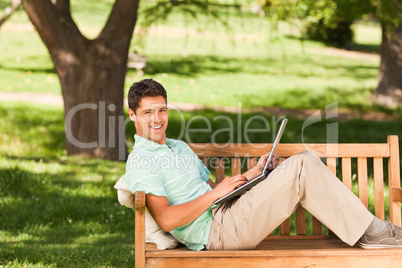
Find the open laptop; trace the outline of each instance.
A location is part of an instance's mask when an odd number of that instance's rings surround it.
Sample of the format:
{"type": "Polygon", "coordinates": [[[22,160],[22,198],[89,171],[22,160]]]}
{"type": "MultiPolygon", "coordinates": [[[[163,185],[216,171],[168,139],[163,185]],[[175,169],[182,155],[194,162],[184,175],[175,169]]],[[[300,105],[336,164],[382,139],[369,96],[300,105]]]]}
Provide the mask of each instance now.
{"type": "Polygon", "coordinates": [[[219,205],[224,203],[242,194],[246,191],[250,189],[257,184],[266,178],[267,178],[270,172],[268,168],[268,167],[271,162],[278,144],[281,138],[288,120],[283,118],[280,128],[273,144],[266,162],[264,167],[262,173],[250,180],[245,184],[237,188],[230,193],[222,197],[214,202],[214,204],[219,205]]]}

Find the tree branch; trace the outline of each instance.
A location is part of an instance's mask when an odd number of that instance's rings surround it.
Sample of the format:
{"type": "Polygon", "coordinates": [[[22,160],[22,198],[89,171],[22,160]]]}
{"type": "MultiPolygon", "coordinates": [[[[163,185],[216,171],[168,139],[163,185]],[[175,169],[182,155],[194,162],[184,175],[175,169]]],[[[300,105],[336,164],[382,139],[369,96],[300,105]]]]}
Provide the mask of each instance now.
{"type": "Polygon", "coordinates": [[[64,14],[68,16],[70,16],[70,0],[52,0],[52,2],[57,10],[59,10],[59,12],[64,14]]]}
{"type": "Polygon", "coordinates": [[[69,0],[52,0],[52,2],[49,0],[22,0],[22,3],[30,19],[53,57],[54,48],[64,48],[73,42],[80,42],[87,40],[81,33],[72,18],[69,9],[69,0]]]}
{"type": "Polygon", "coordinates": [[[120,44],[128,43],[129,45],[132,36],[137,18],[137,13],[139,2],[139,0],[116,0],[113,7],[108,19],[104,27],[99,35],[97,39],[100,40],[120,40],[123,38],[130,39],[123,42],[115,42],[120,44]]]}
{"type": "Polygon", "coordinates": [[[1,27],[7,19],[9,19],[12,14],[16,11],[21,4],[21,0],[12,0],[11,3],[11,7],[7,7],[4,12],[3,16],[0,20],[0,29],[1,27]]]}

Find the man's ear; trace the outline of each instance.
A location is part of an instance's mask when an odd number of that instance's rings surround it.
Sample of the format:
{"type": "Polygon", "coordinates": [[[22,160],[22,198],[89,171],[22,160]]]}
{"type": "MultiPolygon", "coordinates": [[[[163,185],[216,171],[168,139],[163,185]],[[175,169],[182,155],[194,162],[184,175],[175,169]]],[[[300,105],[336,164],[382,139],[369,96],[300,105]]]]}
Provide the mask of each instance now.
{"type": "Polygon", "coordinates": [[[128,113],[131,121],[136,122],[136,115],[134,111],[130,109],[128,109],[128,113]]]}

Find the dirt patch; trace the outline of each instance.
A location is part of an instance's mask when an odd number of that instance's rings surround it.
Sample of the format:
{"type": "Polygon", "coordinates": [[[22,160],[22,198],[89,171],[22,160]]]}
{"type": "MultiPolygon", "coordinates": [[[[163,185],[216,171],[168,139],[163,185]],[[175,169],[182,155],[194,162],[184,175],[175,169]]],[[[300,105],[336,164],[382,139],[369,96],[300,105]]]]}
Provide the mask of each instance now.
{"type": "MultiPolygon", "coordinates": [[[[17,101],[28,102],[38,104],[61,106],[63,106],[63,101],[62,96],[53,94],[44,94],[28,92],[0,92],[0,100],[4,102],[11,101],[17,101]]],[[[317,109],[287,109],[279,107],[258,107],[254,108],[241,108],[241,113],[250,113],[254,112],[259,113],[267,113],[278,116],[287,115],[291,115],[300,119],[304,119],[317,112],[317,109]]],[[[355,110],[339,109],[337,118],[342,121],[353,119],[359,119],[376,121],[393,120],[398,119],[398,116],[379,112],[364,112],[355,110]]],[[[238,107],[212,106],[191,103],[170,102],[171,107],[183,111],[189,111],[209,109],[218,112],[236,113],[239,112],[238,107]]],[[[128,107],[126,98],[123,103],[126,108],[128,107]]]]}
{"type": "Polygon", "coordinates": [[[29,92],[0,92],[0,100],[5,102],[10,101],[16,101],[29,102],[37,104],[53,105],[58,106],[63,106],[63,101],[62,96],[53,94],[44,94],[29,92]]]}
{"type": "MultiPolygon", "coordinates": [[[[287,115],[291,115],[297,118],[301,119],[305,119],[318,111],[320,109],[288,109],[280,107],[258,107],[254,108],[242,108],[241,111],[243,113],[265,113],[272,114],[278,116],[287,115]]],[[[336,118],[339,120],[344,121],[352,119],[359,119],[375,121],[394,120],[398,119],[398,116],[384,113],[380,112],[366,112],[354,110],[342,109],[338,109],[338,116],[334,118],[336,118]]],[[[190,111],[208,109],[219,112],[236,113],[238,112],[238,108],[234,107],[208,106],[199,104],[185,103],[171,103],[183,111],[190,111]]]]}
{"type": "Polygon", "coordinates": [[[355,51],[352,51],[344,49],[334,48],[329,47],[325,48],[321,48],[317,49],[311,52],[333,56],[338,56],[346,58],[354,59],[367,60],[375,60],[380,61],[380,57],[379,54],[375,53],[371,53],[355,51]]]}

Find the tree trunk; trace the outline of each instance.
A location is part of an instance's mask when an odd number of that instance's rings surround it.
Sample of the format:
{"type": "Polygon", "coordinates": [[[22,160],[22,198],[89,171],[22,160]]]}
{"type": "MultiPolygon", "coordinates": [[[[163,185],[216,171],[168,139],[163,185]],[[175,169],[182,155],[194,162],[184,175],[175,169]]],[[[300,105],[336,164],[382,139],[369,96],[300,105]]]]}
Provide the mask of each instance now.
{"type": "Polygon", "coordinates": [[[126,160],[127,152],[125,142],[125,124],[123,108],[124,88],[128,51],[137,16],[138,0],[116,0],[105,27],[96,39],[89,40],[83,36],[71,17],[69,0],[23,0],[23,4],[32,22],[49,51],[61,84],[65,112],[66,148],[69,155],[73,154],[115,160],[126,160]]]}
{"type": "Polygon", "coordinates": [[[382,25],[382,42],[380,50],[381,61],[378,78],[379,83],[374,94],[373,99],[380,104],[390,107],[394,107],[401,104],[402,100],[402,25],[399,26],[391,32],[387,26],[382,25]]]}

